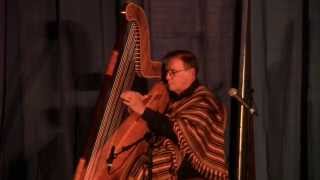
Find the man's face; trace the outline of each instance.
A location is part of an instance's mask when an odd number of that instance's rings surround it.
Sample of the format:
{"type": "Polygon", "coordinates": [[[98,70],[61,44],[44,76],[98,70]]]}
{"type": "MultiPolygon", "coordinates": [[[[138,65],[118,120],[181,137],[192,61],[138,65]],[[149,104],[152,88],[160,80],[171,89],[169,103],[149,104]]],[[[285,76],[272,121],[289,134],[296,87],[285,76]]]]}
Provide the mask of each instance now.
{"type": "Polygon", "coordinates": [[[178,58],[173,58],[171,59],[170,59],[168,64],[167,67],[167,71],[166,78],[168,82],[169,89],[174,92],[178,94],[179,94],[188,88],[192,83],[195,79],[195,69],[193,68],[186,68],[182,60],[178,58]]]}

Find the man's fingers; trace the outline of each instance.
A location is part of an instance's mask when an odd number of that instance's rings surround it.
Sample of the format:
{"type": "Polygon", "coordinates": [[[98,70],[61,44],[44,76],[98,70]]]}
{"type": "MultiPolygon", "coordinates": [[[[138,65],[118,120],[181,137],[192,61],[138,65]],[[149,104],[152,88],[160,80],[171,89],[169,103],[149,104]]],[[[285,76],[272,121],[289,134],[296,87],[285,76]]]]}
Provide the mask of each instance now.
{"type": "Polygon", "coordinates": [[[125,100],[124,99],[123,103],[128,106],[130,105],[130,102],[125,100]]]}
{"type": "Polygon", "coordinates": [[[129,92],[131,91],[125,91],[127,92],[123,92],[120,96],[120,98],[124,100],[125,101],[130,101],[132,99],[132,95],[130,94],[133,94],[129,92]]]}
{"type": "Polygon", "coordinates": [[[148,94],[146,96],[145,94],[142,98],[143,100],[147,100],[148,99],[152,96],[148,94]]]}

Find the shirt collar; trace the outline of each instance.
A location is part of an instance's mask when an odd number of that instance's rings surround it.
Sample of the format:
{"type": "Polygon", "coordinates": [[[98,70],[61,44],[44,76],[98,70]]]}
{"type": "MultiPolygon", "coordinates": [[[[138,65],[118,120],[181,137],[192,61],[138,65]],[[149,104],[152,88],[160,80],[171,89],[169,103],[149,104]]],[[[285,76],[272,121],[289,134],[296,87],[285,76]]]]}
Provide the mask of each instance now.
{"type": "Polygon", "coordinates": [[[174,101],[180,100],[185,97],[191,96],[191,95],[196,89],[200,84],[198,80],[196,80],[198,79],[194,80],[192,84],[185,90],[180,94],[179,95],[172,91],[169,91],[170,98],[174,101]]]}

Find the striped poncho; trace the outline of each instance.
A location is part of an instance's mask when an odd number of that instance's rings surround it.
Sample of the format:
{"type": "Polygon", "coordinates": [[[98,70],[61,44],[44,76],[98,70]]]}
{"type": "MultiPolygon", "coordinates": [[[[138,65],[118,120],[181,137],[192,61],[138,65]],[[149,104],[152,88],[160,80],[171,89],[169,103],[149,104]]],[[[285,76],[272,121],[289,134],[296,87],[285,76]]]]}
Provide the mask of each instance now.
{"type": "Polygon", "coordinates": [[[173,121],[174,126],[174,130],[179,140],[179,148],[183,157],[188,157],[193,167],[208,179],[227,179],[228,175],[227,167],[225,162],[224,145],[224,133],[226,122],[225,110],[222,104],[219,104],[208,89],[203,86],[199,86],[191,96],[170,104],[169,109],[170,114],[168,114],[169,118],[173,121]]]}
{"type": "MultiPolygon", "coordinates": [[[[153,163],[152,174],[153,179],[177,179],[177,172],[178,172],[182,162],[188,161],[194,169],[207,179],[228,179],[228,172],[225,160],[224,147],[224,133],[226,122],[226,116],[224,106],[218,102],[209,90],[203,86],[198,86],[191,95],[170,103],[166,114],[173,123],[173,130],[177,136],[178,140],[178,144],[173,143],[170,139],[163,140],[153,149],[152,158],[153,163]]],[[[131,177],[137,177],[131,179],[143,179],[147,173],[147,170],[145,166],[137,166],[131,177]]]]}

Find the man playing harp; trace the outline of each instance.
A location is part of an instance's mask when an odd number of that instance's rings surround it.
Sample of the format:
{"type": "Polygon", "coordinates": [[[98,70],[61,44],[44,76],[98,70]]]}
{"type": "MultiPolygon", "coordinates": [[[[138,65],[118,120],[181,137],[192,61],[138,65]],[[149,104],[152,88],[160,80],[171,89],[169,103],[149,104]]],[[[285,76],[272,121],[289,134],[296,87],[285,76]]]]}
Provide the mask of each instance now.
{"type": "Polygon", "coordinates": [[[135,179],[143,179],[149,175],[152,171],[152,179],[228,179],[228,172],[225,160],[224,145],[224,134],[226,123],[226,112],[224,106],[213,95],[206,87],[200,84],[197,78],[198,68],[196,57],[191,52],[183,50],[179,50],[168,53],[162,60],[167,61],[165,79],[170,96],[170,101],[165,113],[160,113],[152,110],[145,106],[143,102],[147,97],[133,91],[126,91],[121,96],[123,103],[127,105],[132,111],[140,115],[147,124],[152,134],[150,140],[152,151],[151,158],[153,163],[146,166],[146,161],[136,161],[130,172],[129,176],[135,179]]]}

